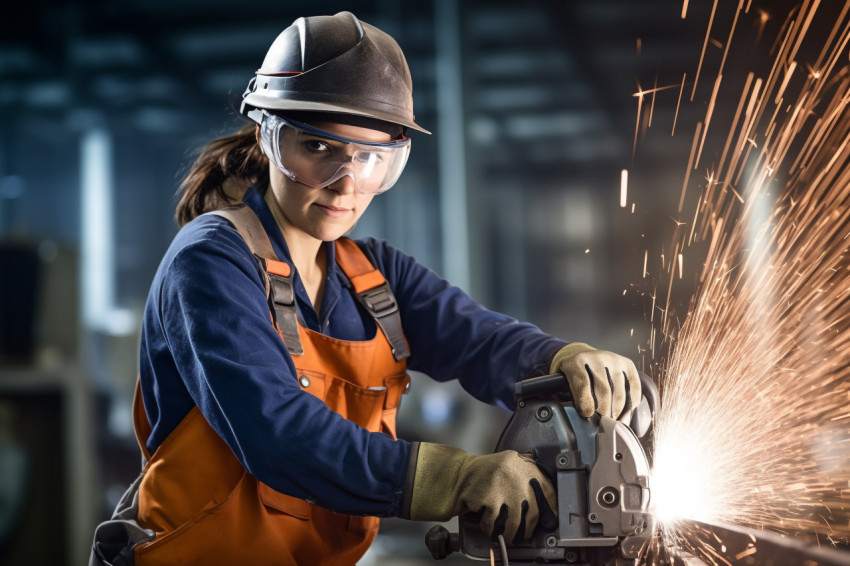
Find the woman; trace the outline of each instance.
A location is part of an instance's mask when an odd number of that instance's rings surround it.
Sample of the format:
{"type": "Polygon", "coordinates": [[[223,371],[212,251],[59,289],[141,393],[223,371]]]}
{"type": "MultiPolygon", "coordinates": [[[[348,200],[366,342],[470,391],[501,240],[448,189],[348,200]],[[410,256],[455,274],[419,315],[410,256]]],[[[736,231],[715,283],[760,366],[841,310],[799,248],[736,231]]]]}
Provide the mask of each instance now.
{"type": "MultiPolygon", "coordinates": [[[[564,371],[581,414],[625,415],[641,392],[635,368],[628,359],[578,343],[569,344],[483,307],[405,254],[374,238],[353,242],[344,237],[378,194],[390,188],[401,174],[411,147],[408,129],[428,133],[413,121],[410,70],[392,37],[344,12],[335,15],[298,19],[277,38],[244,95],[241,111],[253,124],[206,147],[184,182],[176,216],[182,228],[166,254],[153,282],[143,321],[139,382],[134,410],[135,426],[147,465],[116,514],[133,525],[122,553],[139,564],[354,564],[378,532],[378,516],[441,521],[466,511],[482,512],[482,529],[515,544],[530,537],[540,517],[556,509],[553,484],[533,462],[512,451],[478,457],[448,446],[395,438],[395,413],[408,381],[406,369],[421,371],[438,380],[458,379],[475,398],[512,409],[513,382],[552,371],[564,371]]],[[[116,548],[96,539],[94,558],[106,564],[116,548]]]]}

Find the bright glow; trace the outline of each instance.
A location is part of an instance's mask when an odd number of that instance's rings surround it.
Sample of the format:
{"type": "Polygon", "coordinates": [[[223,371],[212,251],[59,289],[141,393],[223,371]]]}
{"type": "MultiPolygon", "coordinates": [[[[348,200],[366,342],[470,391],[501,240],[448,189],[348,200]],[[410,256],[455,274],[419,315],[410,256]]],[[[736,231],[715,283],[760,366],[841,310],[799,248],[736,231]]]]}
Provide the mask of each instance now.
{"type": "Polygon", "coordinates": [[[652,511],[656,520],[667,525],[675,525],[677,519],[689,519],[709,521],[722,514],[715,508],[717,500],[711,498],[708,490],[701,486],[716,486],[717,482],[712,478],[718,475],[728,477],[723,470],[719,470],[705,449],[703,439],[693,438],[693,428],[682,428],[679,435],[669,434],[663,438],[663,446],[657,447],[650,484],[651,490],[652,511]]]}

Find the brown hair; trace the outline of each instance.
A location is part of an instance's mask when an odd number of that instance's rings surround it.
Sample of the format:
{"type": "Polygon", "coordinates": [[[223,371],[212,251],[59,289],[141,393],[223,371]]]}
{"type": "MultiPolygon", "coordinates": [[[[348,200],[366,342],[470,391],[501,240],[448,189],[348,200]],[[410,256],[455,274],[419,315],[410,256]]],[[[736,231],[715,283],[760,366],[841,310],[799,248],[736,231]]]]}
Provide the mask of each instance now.
{"type": "Polygon", "coordinates": [[[180,199],[176,209],[175,219],[180,228],[199,215],[240,201],[244,193],[250,186],[256,184],[263,192],[268,185],[269,179],[269,162],[262,152],[256,138],[256,124],[249,124],[244,126],[234,133],[214,140],[202,148],[196,160],[178,188],[180,199]]]}

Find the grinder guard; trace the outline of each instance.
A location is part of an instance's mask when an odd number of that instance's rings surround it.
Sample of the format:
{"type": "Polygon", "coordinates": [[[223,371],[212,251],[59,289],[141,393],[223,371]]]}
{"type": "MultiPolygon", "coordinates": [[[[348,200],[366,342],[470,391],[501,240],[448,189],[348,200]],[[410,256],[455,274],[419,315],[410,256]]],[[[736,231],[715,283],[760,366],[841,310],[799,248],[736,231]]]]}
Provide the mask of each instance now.
{"type": "MultiPolygon", "coordinates": [[[[496,452],[509,449],[531,455],[556,486],[558,506],[558,526],[550,530],[539,524],[529,543],[507,548],[508,559],[513,563],[536,562],[601,566],[633,564],[637,554],[652,530],[649,512],[649,465],[646,447],[658,399],[656,386],[646,375],[641,374],[643,398],[633,412],[630,426],[614,419],[597,414],[589,418],[582,418],[573,407],[565,375],[553,374],[516,383],[517,408],[496,445],[496,452]]],[[[442,558],[455,549],[474,559],[490,560],[492,547],[499,557],[498,547],[480,528],[477,514],[459,516],[459,535],[451,535],[441,526],[434,527],[425,540],[434,558],[442,558]]]]}

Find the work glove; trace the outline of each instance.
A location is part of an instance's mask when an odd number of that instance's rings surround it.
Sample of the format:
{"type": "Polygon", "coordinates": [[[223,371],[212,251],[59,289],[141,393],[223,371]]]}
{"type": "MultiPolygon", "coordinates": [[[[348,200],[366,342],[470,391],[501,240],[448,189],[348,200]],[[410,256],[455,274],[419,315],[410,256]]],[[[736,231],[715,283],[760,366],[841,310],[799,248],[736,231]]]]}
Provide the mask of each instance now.
{"type": "Polygon", "coordinates": [[[630,359],[611,352],[596,349],[584,343],[576,342],[565,346],[556,353],[551,364],[551,373],[562,372],[567,378],[576,410],[583,417],[590,417],[595,412],[617,419],[628,421],[631,409],[639,403],[641,398],[641,383],[636,367],[630,359]]]}
{"type": "Polygon", "coordinates": [[[431,443],[418,443],[418,453],[412,453],[408,477],[409,519],[424,521],[444,521],[463,513],[481,513],[480,528],[494,540],[501,534],[508,543],[518,544],[531,538],[539,519],[544,518],[541,523],[551,530],[557,526],[556,514],[557,502],[555,491],[549,479],[531,458],[510,450],[482,456],[473,455],[454,447],[431,443]]]}

